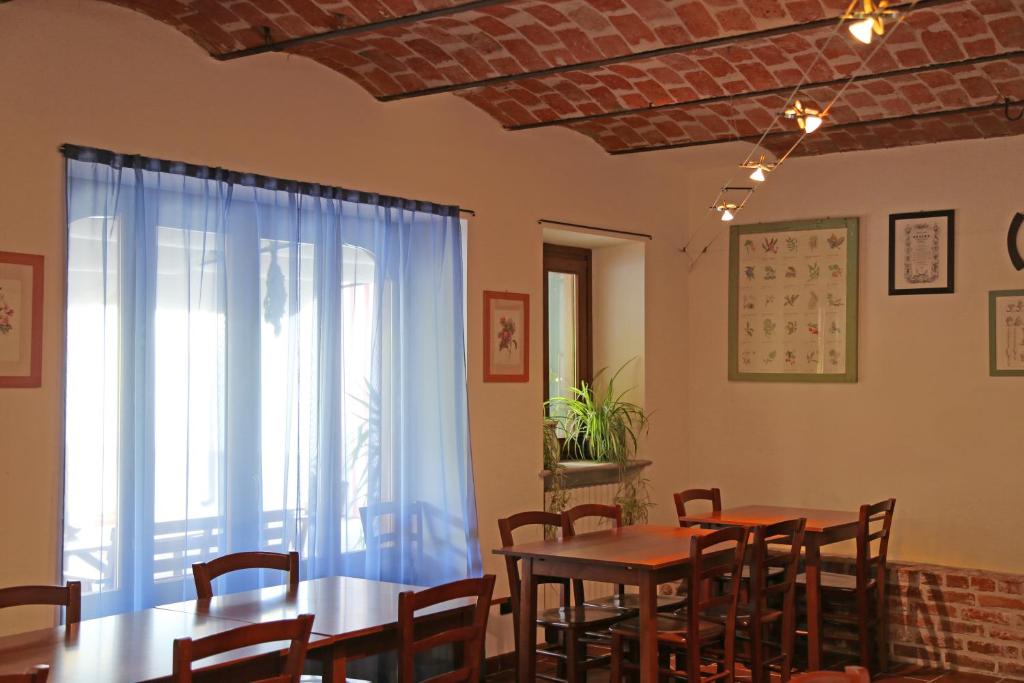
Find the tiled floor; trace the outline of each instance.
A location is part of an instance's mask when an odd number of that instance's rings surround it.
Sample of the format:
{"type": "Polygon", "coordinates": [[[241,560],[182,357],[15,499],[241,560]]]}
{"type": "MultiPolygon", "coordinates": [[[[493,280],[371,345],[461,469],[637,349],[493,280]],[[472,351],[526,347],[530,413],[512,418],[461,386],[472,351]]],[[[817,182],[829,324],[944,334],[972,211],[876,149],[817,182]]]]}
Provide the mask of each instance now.
{"type": "MultiPolygon", "coordinates": [[[[879,676],[874,680],[889,683],[999,683],[1004,680],[1009,683],[1013,680],[973,673],[941,671],[910,664],[898,664],[893,667],[891,672],[879,676]]],[[[609,673],[605,670],[591,672],[586,683],[607,683],[609,673]]],[[[503,683],[514,683],[515,677],[513,672],[507,672],[488,678],[488,682],[503,683]]],[[[749,680],[737,676],[737,681],[741,683],[749,680]]]]}

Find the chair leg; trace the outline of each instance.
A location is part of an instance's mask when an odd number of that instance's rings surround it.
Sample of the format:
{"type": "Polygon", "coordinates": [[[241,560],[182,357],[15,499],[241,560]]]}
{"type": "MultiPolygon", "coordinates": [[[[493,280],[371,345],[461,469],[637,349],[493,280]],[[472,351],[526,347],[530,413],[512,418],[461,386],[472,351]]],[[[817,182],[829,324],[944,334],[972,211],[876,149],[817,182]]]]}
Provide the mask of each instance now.
{"type": "Polygon", "coordinates": [[[752,683],[768,683],[770,678],[767,674],[765,662],[762,625],[758,622],[752,620],[750,626],[748,634],[750,639],[750,651],[751,673],[752,683]]]}
{"type": "Polygon", "coordinates": [[[878,672],[873,666],[872,647],[871,637],[873,630],[869,610],[867,596],[864,592],[858,590],[857,601],[859,651],[860,665],[867,669],[872,675],[878,672]]]}
{"type": "Polygon", "coordinates": [[[876,647],[877,651],[879,672],[883,673],[888,671],[888,607],[886,594],[884,590],[880,590],[877,597],[876,618],[876,647]]]}
{"type": "Polygon", "coordinates": [[[621,635],[613,633],[611,643],[611,651],[610,674],[609,679],[610,683],[621,683],[622,677],[622,656],[623,640],[621,635]]]}
{"type": "Polygon", "coordinates": [[[580,683],[579,680],[579,654],[578,649],[580,645],[578,632],[574,629],[569,629],[566,633],[566,647],[565,651],[566,657],[566,680],[570,683],[580,683]]]}

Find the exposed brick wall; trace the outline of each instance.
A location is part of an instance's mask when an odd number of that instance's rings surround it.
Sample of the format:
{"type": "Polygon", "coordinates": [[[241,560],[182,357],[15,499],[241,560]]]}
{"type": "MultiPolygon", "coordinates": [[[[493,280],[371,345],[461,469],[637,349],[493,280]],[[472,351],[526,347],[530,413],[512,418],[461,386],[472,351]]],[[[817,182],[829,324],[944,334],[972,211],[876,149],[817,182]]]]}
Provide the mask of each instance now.
{"type": "MultiPolygon", "coordinates": [[[[1024,575],[999,573],[922,564],[890,563],[889,582],[889,628],[890,652],[894,660],[921,664],[937,668],[978,672],[1016,680],[1024,680],[1024,575]]],[[[825,569],[853,573],[852,559],[828,558],[825,569]]]]}
{"type": "MultiPolygon", "coordinates": [[[[811,83],[843,78],[860,66],[862,57],[873,52],[870,69],[876,72],[1024,51],[1024,3],[1019,0],[967,0],[913,10],[880,50],[854,42],[844,33],[832,40],[832,25],[718,46],[464,90],[460,94],[508,127],[732,95],[733,101],[627,114],[569,125],[612,152],[685,143],[712,141],[761,133],[780,110],[785,97],[750,95],[766,89],[794,87],[806,75],[811,83]]],[[[387,29],[380,29],[290,49],[344,74],[378,97],[588,62],[835,17],[847,6],[848,0],[511,0],[505,3],[387,29]]],[[[180,30],[214,54],[263,44],[263,26],[275,41],[461,4],[460,0],[106,0],[145,13],[180,30]]],[[[990,103],[1000,97],[1024,99],[1024,58],[1013,58],[860,84],[847,90],[830,113],[832,125],[990,103]]],[[[1022,133],[1024,127],[929,119],[927,124],[905,126],[906,135],[864,127],[810,138],[801,155],[925,142],[1022,133]]],[[[804,100],[822,106],[836,91],[835,87],[805,93],[804,100]]],[[[788,147],[778,138],[771,148],[788,147]]]]}

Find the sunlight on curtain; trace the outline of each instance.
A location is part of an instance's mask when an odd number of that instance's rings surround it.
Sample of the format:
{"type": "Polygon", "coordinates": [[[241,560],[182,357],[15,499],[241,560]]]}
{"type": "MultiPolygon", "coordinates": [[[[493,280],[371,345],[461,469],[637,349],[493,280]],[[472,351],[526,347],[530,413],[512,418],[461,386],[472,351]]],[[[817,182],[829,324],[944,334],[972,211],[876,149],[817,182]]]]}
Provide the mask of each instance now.
{"type": "MultiPolygon", "coordinates": [[[[191,563],[242,550],[300,551],[302,578],[341,574],[428,585],[480,573],[466,400],[463,229],[456,209],[313,186],[283,187],[211,168],[185,175],[183,166],[71,147],[68,164],[68,307],[64,569],[67,580],[82,580],[86,617],[129,610],[192,597],[191,563]]],[[[228,592],[282,581],[280,573],[244,572],[219,579],[216,591],[228,592]]]]}
{"type": "MultiPolygon", "coordinates": [[[[577,283],[575,274],[552,271],[547,273],[548,317],[548,397],[570,396],[572,388],[577,386],[577,283]]],[[[552,418],[564,414],[566,409],[562,406],[553,405],[549,408],[552,418]]]]}

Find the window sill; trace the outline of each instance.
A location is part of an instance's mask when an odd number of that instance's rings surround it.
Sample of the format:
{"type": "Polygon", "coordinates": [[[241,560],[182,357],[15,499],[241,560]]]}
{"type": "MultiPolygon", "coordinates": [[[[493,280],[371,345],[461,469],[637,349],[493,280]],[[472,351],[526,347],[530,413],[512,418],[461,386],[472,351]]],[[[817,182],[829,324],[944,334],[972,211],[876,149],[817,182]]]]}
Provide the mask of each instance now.
{"type": "MultiPolygon", "coordinates": [[[[618,465],[611,463],[584,461],[562,461],[565,471],[565,479],[564,488],[568,489],[617,483],[619,479],[618,465]]],[[[627,467],[627,473],[633,473],[652,464],[651,460],[634,460],[627,467]]],[[[544,491],[551,491],[552,471],[544,469],[538,475],[544,480],[544,491]]]]}

